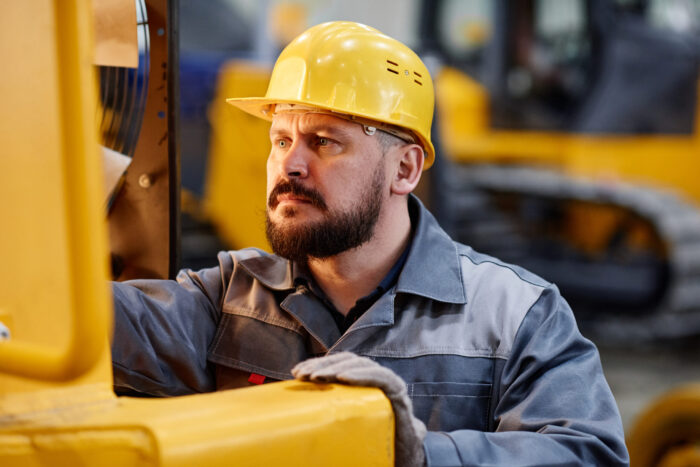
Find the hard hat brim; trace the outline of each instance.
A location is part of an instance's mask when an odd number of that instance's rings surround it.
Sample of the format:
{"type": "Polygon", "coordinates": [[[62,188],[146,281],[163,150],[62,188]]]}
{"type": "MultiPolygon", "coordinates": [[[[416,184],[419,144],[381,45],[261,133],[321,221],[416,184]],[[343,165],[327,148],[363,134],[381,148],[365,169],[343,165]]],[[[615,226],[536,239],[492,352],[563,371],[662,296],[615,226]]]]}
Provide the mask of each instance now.
{"type": "MultiPolygon", "coordinates": [[[[229,98],[225,101],[234,106],[251,115],[271,122],[273,117],[272,106],[278,104],[294,104],[310,106],[309,101],[299,100],[277,99],[253,97],[245,97],[243,98],[229,98]]],[[[406,127],[416,136],[424,150],[425,158],[423,170],[430,168],[434,162],[435,156],[434,148],[431,142],[422,137],[419,131],[406,127]]],[[[325,106],[314,103],[313,106],[332,112],[337,112],[337,109],[330,106],[325,106]]],[[[360,113],[353,113],[352,115],[370,120],[375,120],[371,115],[364,115],[360,113]]]]}

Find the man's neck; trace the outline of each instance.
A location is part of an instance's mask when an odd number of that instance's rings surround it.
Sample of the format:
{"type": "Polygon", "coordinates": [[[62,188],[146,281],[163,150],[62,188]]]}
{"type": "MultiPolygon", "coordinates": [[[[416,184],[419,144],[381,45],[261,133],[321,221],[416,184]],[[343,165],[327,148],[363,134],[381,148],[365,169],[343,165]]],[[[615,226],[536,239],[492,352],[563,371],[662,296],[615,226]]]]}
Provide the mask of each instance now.
{"type": "Polygon", "coordinates": [[[373,237],[370,241],[358,247],[329,258],[320,259],[314,258],[309,259],[308,266],[315,280],[339,312],[344,315],[354,306],[357,300],[371,293],[388,273],[404,251],[410,240],[411,224],[407,206],[404,201],[403,206],[396,206],[397,209],[387,210],[377,223],[373,237]]]}

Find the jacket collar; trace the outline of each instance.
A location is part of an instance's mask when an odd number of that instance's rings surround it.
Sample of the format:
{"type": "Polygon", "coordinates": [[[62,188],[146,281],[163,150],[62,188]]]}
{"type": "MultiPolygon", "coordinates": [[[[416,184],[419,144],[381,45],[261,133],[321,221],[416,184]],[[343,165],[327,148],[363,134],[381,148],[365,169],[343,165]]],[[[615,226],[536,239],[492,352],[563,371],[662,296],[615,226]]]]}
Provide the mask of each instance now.
{"type": "Polygon", "coordinates": [[[397,282],[397,292],[418,295],[441,302],[461,304],[466,303],[466,295],[460,267],[460,260],[456,245],[441,227],[433,216],[423,205],[418,198],[411,194],[409,198],[409,209],[414,229],[414,234],[408,257],[397,282]]]}
{"type": "Polygon", "coordinates": [[[251,275],[267,287],[271,289],[280,291],[294,289],[295,287],[293,280],[292,265],[288,260],[278,256],[263,252],[261,252],[261,256],[257,256],[241,260],[239,264],[251,275]]]}
{"type": "MultiPolygon", "coordinates": [[[[418,295],[442,302],[462,304],[467,302],[456,245],[440,226],[432,215],[412,193],[409,197],[409,209],[414,230],[414,234],[407,260],[398,278],[396,292],[418,295]]],[[[266,254],[243,260],[239,263],[246,271],[270,289],[277,290],[289,290],[295,288],[294,279],[297,266],[285,259],[274,255],[266,254]]]]}

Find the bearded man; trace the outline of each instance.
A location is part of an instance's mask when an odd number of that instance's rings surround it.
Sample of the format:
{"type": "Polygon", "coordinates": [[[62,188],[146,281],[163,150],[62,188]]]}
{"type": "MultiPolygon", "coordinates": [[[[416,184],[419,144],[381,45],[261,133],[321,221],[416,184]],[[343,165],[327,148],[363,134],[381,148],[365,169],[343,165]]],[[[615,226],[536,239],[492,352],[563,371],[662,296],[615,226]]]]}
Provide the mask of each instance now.
{"type": "Polygon", "coordinates": [[[422,61],[406,46],[363,24],[336,22],[315,26],[294,40],[279,56],[265,97],[228,100],[243,110],[271,121],[270,136],[272,147],[267,164],[267,234],[275,255],[252,249],[219,253],[219,266],[199,271],[182,270],[175,281],[134,281],[114,285],[115,327],[113,354],[116,389],[159,396],[188,394],[292,378],[380,387],[390,399],[396,418],[396,465],[626,465],[628,461],[619,414],[601,369],[597,349],[578,332],[573,315],[555,286],[518,267],[507,265],[451,240],[412,192],[435,157],[430,132],[434,102],[431,78],[422,61]]]}

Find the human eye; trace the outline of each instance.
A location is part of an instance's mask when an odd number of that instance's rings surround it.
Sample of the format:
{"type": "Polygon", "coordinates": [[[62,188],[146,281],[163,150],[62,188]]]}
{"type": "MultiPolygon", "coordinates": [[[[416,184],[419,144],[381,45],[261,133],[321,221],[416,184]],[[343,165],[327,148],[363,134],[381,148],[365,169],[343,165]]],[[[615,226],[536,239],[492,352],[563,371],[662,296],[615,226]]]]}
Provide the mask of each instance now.
{"type": "Polygon", "coordinates": [[[337,140],[327,136],[316,135],[313,140],[313,146],[315,147],[319,154],[328,155],[335,155],[340,154],[343,150],[343,144],[337,140]]]}
{"type": "Polygon", "coordinates": [[[316,136],[314,142],[315,146],[325,149],[336,148],[339,142],[326,136],[316,136]]]}
{"type": "Polygon", "coordinates": [[[284,149],[288,147],[289,146],[289,142],[285,139],[281,138],[278,138],[274,143],[277,148],[284,149]]]}

